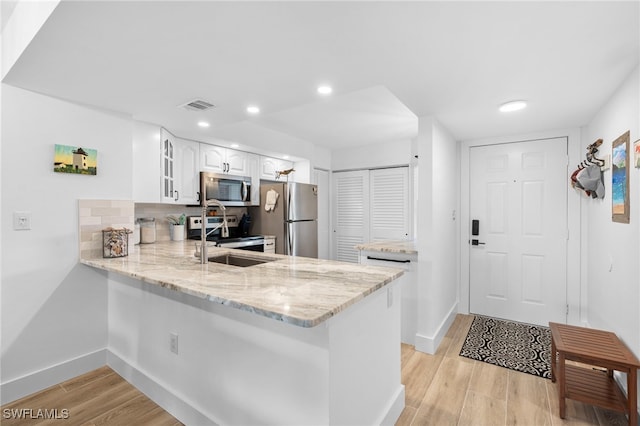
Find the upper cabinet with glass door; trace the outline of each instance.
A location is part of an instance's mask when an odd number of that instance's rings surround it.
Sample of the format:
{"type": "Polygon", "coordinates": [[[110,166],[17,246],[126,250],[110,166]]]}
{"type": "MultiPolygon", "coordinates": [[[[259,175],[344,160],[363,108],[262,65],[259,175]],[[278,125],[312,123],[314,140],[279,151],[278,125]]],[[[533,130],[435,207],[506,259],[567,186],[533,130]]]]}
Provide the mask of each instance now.
{"type": "Polygon", "coordinates": [[[161,201],[170,203],[174,202],[174,195],[175,177],[174,172],[175,164],[175,137],[165,129],[161,128],[161,154],[162,158],[161,163],[161,174],[162,178],[161,189],[161,201]]]}
{"type": "Polygon", "coordinates": [[[165,129],[161,129],[161,174],[162,178],[161,187],[161,200],[163,203],[184,204],[196,204],[198,201],[199,175],[198,171],[199,159],[199,143],[183,139],[177,138],[165,129]]]}

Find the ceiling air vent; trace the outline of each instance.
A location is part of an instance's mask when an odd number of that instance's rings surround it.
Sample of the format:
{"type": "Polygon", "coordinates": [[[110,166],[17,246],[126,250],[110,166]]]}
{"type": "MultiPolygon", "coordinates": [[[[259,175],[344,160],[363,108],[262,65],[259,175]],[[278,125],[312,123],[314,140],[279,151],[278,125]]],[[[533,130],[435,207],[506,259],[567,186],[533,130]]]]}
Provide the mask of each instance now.
{"type": "Polygon", "coordinates": [[[207,101],[200,99],[195,99],[185,104],[178,106],[188,110],[197,111],[203,111],[214,107],[216,106],[207,101]]]}

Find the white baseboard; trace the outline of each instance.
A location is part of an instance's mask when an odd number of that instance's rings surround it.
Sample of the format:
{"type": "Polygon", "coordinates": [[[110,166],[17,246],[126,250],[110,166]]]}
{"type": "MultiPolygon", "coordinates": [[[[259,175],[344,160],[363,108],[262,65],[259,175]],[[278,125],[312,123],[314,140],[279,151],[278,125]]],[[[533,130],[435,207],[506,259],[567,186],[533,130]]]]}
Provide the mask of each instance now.
{"type": "Polygon", "coordinates": [[[439,345],[446,334],[449,328],[454,321],[457,314],[457,301],[444,318],[433,336],[427,336],[417,333],[415,339],[415,349],[418,351],[434,355],[439,345]]]}
{"type": "Polygon", "coordinates": [[[169,390],[147,375],[138,369],[132,366],[117,355],[108,350],[106,364],[115,371],[127,381],[180,421],[186,425],[196,425],[201,426],[217,424],[191,405],[177,396],[169,390]]]}
{"type": "Polygon", "coordinates": [[[391,426],[395,425],[401,414],[405,406],[405,385],[400,385],[396,394],[385,413],[383,418],[378,424],[385,426],[389,425],[391,426]]]}
{"type": "Polygon", "coordinates": [[[6,382],[0,385],[1,404],[3,405],[70,379],[80,375],[104,366],[106,364],[107,354],[106,348],[64,362],[6,382]]]}

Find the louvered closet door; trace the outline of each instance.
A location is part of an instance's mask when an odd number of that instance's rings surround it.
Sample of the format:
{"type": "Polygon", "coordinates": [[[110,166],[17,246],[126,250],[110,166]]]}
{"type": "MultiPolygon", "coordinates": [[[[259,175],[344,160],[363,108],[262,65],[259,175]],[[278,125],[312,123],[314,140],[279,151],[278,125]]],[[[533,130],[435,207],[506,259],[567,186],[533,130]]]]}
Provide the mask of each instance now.
{"type": "Polygon", "coordinates": [[[370,170],[370,205],[371,215],[369,236],[371,241],[386,240],[403,240],[408,238],[410,221],[409,204],[409,176],[408,167],[399,167],[395,168],[370,170]]]}
{"type": "Polygon", "coordinates": [[[333,253],[336,260],[358,263],[359,252],[353,246],[368,241],[369,219],[369,171],[352,171],[350,172],[337,172],[333,174],[333,185],[335,201],[333,224],[334,224],[333,253]]]}

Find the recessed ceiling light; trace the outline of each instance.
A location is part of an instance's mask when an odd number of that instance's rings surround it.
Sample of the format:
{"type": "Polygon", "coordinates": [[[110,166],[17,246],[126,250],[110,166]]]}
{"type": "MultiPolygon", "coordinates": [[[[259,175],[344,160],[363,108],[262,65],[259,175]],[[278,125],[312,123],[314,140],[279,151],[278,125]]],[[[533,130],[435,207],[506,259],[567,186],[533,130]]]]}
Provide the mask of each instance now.
{"type": "Polygon", "coordinates": [[[510,101],[503,104],[499,107],[499,111],[502,112],[511,112],[520,110],[526,108],[527,104],[525,101],[521,100],[518,100],[514,101],[510,101]]]}
{"type": "Polygon", "coordinates": [[[332,87],[326,85],[322,85],[317,88],[317,92],[322,95],[328,95],[332,93],[332,87]]]}
{"type": "Polygon", "coordinates": [[[233,143],[229,146],[232,148],[239,148],[239,144],[235,143],[233,143]]]}
{"type": "Polygon", "coordinates": [[[246,109],[247,112],[251,114],[256,114],[260,112],[260,111],[259,107],[255,106],[251,105],[253,106],[248,106],[246,109]]]}
{"type": "Polygon", "coordinates": [[[206,128],[210,127],[210,123],[203,121],[201,121],[197,123],[199,127],[206,128]]]}

